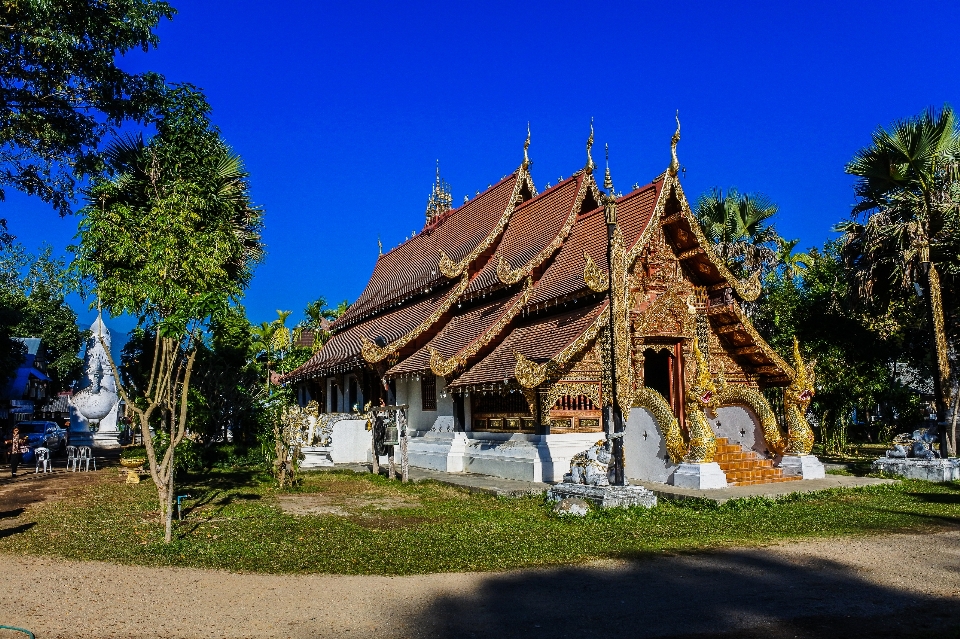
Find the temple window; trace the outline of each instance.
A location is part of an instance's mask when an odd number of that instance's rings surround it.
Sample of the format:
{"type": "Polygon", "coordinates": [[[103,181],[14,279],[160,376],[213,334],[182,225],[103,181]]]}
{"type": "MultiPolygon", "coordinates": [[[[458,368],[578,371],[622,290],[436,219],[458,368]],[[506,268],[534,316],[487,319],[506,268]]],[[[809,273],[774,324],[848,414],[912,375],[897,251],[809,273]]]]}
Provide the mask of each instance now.
{"type": "Polygon", "coordinates": [[[421,388],[422,410],[427,411],[437,411],[436,377],[429,374],[424,376],[421,382],[421,388]]]}
{"type": "Polygon", "coordinates": [[[535,422],[525,398],[521,392],[492,393],[480,392],[471,395],[471,422],[473,431],[534,433],[536,428],[535,422]]]}

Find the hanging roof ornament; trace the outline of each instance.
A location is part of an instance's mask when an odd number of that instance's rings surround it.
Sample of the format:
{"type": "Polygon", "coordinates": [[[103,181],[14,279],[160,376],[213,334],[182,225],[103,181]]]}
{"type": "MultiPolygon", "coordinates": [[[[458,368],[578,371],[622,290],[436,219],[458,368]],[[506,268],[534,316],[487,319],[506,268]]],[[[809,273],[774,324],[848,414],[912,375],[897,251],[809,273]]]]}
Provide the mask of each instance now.
{"type": "Polygon", "coordinates": [[[429,224],[448,211],[451,210],[453,201],[451,189],[448,183],[441,178],[439,167],[439,161],[437,159],[436,176],[432,191],[428,199],[425,216],[427,224],[429,224]]]}
{"type": "Polygon", "coordinates": [[[591,116],[590,127],[590,134],[586,143],[587,163],[586,162],[585,170],[592,173],[597,168],[592,158],[591,152],[594,141],[594,134],[593,119],[591,116]]]}
{"type": "Polygon", "coordinates": [[[671,161],[669,169],[670,176],[676,176],[680,167],[676,151],[677,145],[681,138],[680,131],[679,111],[677,109],[676,116],[677,128],[671,139],[671,161]]]}
{"type": "Polygon", "coordinates": [[[527,136],[523,147],[524,151],[524,157],[522,167],[524,170],[528,170],[532,165],[532,160],[531,162],[528,155],[528,151],[530,144],[531,138],[530,124],[528,120],[527,131],[527,136]]]}

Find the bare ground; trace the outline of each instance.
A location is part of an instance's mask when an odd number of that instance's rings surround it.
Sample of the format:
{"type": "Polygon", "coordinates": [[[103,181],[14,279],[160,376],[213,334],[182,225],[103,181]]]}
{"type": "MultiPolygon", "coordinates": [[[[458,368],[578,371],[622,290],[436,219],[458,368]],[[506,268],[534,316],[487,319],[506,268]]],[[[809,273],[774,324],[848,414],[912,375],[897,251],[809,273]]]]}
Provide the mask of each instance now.
{"type": "MultiPolygon", "coordinates": [[[[597,562],[587,565],[493,573],[459,573],[396,577],[309,575],[287,576],[241,574],[193,569],[153,568],[8,555],[2,556],[4,585],[0,593],[0,624],[30,628],[39,637],[183,638],[220,637],[523,637],[682,637],[779,638],[796,637],[920,637],[934,632],[943,637],[960,637],[960,530],[927,534],[903,534],[804,541],[773,546],[659,557],[637,562],[597,562]]],[[[119,481],[116,468],[94,473],[60,473],[44,477],[25,476],[0,480],[0,526],[34,502],[62,498],[90,481],[119,481]]],[[[342,494],[333,498],[307,494],[280,501],[283,508],[302,513],[340,509],[354,517],[375,516],[376,509],[401,507],[394,503],[374,504],[364,495],[342,494]]]]}
{"type": "Polygon", "coordinates": [[[0,597],[1,623],[32,629],[39,637],[340,637],[701,637],[904,637],[948,630],[947,636],[960,636],[960,531],[921,535],[906,534],[825,540],[659,558],[638,562],[600,562],[584,566],[491,573],[461,573],[398,577],[308,575],[304,576],[252,575],[190,569],[138,567],[19,556],[3,556],[5,586],[0,597]]]}

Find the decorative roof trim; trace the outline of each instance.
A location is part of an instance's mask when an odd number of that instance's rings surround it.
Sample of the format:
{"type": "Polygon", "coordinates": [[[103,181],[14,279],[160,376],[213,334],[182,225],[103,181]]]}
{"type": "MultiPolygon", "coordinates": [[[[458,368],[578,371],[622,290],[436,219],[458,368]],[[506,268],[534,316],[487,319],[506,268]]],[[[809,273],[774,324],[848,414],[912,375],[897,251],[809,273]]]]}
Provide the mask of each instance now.
{"type": "Polygon", "coordinates": [[[517,171],[517,178],[515,182],[513,193],[506,209],[497,225],[485,240],[459,262],[455,262],[440,249],[439,253],[440,257],[438,267],[439,271],[448,278],[455,278],[465,272],[472,263],[498,241],[506,228],[509,220],[521,200],[521,192],[524,185],[528,186],[532,195],[536,197],[536,190],[531,177],[526,167],[522,165],[517,171]]]}
{"type": "MultiPolygon", "coordinates": [[[[663,180],[659,196],[650,220],[661,221],[671,190],[674,189],[680,204],[680,216],[686,220],[704,255],[742,300],[749,302],[756,301],[762,290],[758,272],[743,281],[737,279],[729,270],[717,255],[692,212],[678,177],[668,171],[655,178],[653,183],[663,180]]],[[[628,253],[628,269],[632,267],[646,245],[655,227],[655,224],[649,224],[628,253]]]]}
{"type": "Polygon", "coordinates": [[[607,290],[609,286],[609,274],[598,267],[587,251],[584,251],[585,264],[584,271],[584,280],[586,285],[594,292],[603,292],[607,290]]]}
{"type": "Polygon", "coordinates": [[[606,326],[608,319],[604,312],[608,307],[608,303],[604,302],[601,306],[597,316],[588,328],[556,355],[541,365],[528,359],[520,351],[515,352],[517,362],[514,373],[517,380],[523,387],[534,388],[540,385],[554,372],[560,369],[581,353],[598,336],[600,331],[606,326]]]}
{"type": "Polygon", "coordinates": [[[381,347],[365,336],[362,340],[361,350],[364,360],[370,363],[374,363],[382,361],[416,339],[437,322],[458,300],[467,287],[469,280],[468,275],[464,273],[459,284],[450,292],[444,300],[425,321],[401,338],[387,345],[381,347]]]}
{"type": "Polygon", "coordinates": [[[522,279],[529,276],[547,260],[562,246],[569,235],[576,221],[588,190],[593,191],[594,198],[599,202],[599,193],[592,175],[586,174],[581,183],[566,221],[554,239],[529,262],[521,268],[513,270],[501,253],[498,257],[497,274],[501,282],[508,285],[517,283],[522,279]]]}
{"type": "Polygon", "coordinates": [[[430,368],[437,376],[448,377],[467,365],[469,360],[475,356],[501,334],[504,330],[523,309],[531,297],[534,289],[532,278],[528,277],[524,289],[493,325],[466,347],[446,360],[435,348],[430,347],[430,368]]]}

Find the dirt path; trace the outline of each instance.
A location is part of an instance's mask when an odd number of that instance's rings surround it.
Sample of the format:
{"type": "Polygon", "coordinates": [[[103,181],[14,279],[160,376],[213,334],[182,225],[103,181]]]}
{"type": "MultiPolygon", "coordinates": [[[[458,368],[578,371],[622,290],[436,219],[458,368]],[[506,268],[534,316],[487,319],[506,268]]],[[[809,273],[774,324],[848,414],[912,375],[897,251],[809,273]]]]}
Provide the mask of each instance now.
{"type": "Polygon", "coordinates": [[[748,637],[903,637],[950,629],[960,631],[960,531],[924,535],[899,535],[814,541],[683,556],[663,556],[635,563],[603,562],[585,566],[496,573],[441,574],[409,577],[293,576],[248,575],[191,569],[145,568],[9,556],[3,557],[4,588],[0,599],[1,623],[31,628],[39,637],[373,637],[676,637],[713,636],[748,637]]]}

